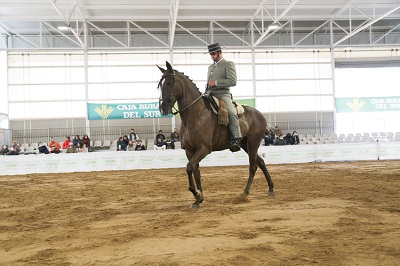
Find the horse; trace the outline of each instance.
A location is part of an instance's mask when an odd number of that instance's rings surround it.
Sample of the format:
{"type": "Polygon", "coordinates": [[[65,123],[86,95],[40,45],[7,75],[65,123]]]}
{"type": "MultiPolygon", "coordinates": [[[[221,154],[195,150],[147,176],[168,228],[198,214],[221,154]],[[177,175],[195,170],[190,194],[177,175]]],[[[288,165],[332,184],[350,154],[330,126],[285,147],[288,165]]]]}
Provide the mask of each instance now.
{"type": "MultiPolygon", "coordinates": [[[[194,83],[184,74],[173,69],[170,63],[167,60],[166,65],[167,69],[157,66],[163,74],[158,84],[160,89],[159,110],[162,116],[179,113],[181,117],[181,123],[180,134],[182,147],[184,148],[188,162],[186,168],[189,181],[189,191],[193,194],[195,201],[189,208],[198,209],[203,201],[203,194],[199,164],[205,157],[213,151],[219,151],[228,149],[229,145],[230,134],[229,127],[218,125],[217,120],[217,116],[211,109],[210,103],[205,98],[194,83]],[[173,112],[173,108],[177,101],[178,111],[173,112]]],[[[241,148],[248,154],[249,160],[249,177],[244,191],[244,195],[248,195],[258,166],[263,172],[268,184],[269,190],[268,196],[274,196],[274,185],[266,167],[264,160],[257,154],[258,149],[267,129],[267,121],[261,112],[249,106],[243,106],[245,110],[243,116],[239,119],[242,136],[240,144],[241,148]]]]}

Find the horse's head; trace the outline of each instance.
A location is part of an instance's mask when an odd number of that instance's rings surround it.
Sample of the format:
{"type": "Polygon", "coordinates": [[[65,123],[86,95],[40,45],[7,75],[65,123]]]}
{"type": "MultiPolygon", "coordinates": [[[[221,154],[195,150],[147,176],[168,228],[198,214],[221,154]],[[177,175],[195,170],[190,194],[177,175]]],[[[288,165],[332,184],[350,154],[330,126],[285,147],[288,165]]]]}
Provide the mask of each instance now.
{"type": "Polygon", "coordinates": [[[178,85],[176,74],[169,62],[166,62],[167,69],[162,68],[157,65],[157,66],[163,74],[159,82],[158,87],[160,88],[159,109],[162,115],[167,115],[173,113],[172,109],[175,103],[181,95],[181,91],[178,85]]]}

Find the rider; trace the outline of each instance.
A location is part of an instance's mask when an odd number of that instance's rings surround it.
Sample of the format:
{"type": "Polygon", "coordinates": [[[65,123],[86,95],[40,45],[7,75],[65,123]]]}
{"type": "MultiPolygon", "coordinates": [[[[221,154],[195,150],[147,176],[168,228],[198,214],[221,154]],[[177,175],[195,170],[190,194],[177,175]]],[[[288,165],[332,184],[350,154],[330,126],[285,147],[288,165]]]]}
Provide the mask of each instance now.
{"type": "Polygon", "coordinates": [[[237,79],[235,65],[232,61],[225,60],[223,57],[221,48],[219,43],[215,43],[208,46],[208,51],[214,63],[208,67],[207,82],[205,95],[209,96],[210,94],[222,99],[225,103],[228,110],[229,124],[229,128],[231,133],[230,148],[232,152],[240,151],[240,146],[241,134],[239,122],[237,114],[232,102],[230,91],[230,87],[236,85],[237,79]]]}

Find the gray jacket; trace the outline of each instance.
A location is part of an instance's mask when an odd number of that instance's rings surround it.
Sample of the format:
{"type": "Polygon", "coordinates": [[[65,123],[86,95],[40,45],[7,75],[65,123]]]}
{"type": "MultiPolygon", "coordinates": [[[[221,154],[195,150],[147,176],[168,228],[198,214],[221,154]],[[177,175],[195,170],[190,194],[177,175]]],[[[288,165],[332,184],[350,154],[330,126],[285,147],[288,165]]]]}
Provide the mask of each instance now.
{"type": "Polygon", "coordinates": [[[232,61],[225,60],[224,58],[215,64],[213,64],[208,67],[207,82],[210,80],[217,80],[217,87],[208,88],[212,90],[212,94],[217,95],[230,94],[230,87],[235,86],[237,82],[237,79],[235,65],[232,61]]]}

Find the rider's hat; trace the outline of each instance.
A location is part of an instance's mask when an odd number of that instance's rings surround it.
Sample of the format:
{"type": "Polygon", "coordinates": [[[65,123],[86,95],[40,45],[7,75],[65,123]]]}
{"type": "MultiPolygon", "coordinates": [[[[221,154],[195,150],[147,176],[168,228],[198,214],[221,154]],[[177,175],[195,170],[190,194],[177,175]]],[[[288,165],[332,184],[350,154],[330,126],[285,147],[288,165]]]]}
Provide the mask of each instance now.
{"type": "Polygon", "coordinates": [[[208,53],[217,52],[217,51],[221,51],[221,47],[219,43],[213,43],[215,44],[208,45],[208,53]]]}

